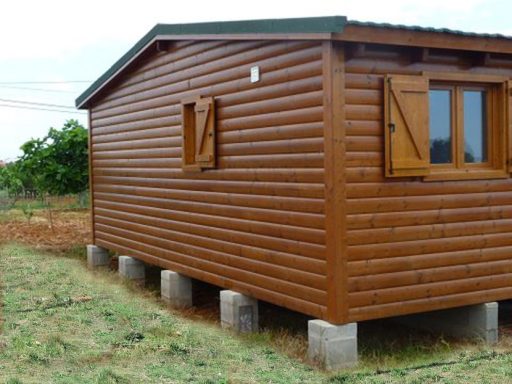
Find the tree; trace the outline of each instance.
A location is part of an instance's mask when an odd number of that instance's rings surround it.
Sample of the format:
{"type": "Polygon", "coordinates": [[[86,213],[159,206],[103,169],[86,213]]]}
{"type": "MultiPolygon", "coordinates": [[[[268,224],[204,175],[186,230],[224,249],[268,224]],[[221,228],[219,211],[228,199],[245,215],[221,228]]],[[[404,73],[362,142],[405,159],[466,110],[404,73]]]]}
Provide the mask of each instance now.
{"type": "Polygon", "coordinates": [[[21,146],[23,154],[18,160],[20,173],[33,182],[33,184],[40,194],[56,195],[77,194],[86,191],[88,187],[88,137],[87,130],[76,120],[68,120],[60,131],[52,127],[43,139],[32,139],[21,146]]]}
{"type": "MultiPolygon", "coordinates": [[[[23,154],[16,162],[16,168],[18,172],[18,179],[22,180],[25,187],[31,184],[36,188],[39,195],[44,199],[49,195],[79,194],[81,207],[84,205],[84,193],[88,187],[88,137],[87,130],[76,120],[68,120],[60,131],[52,127],[43,139],[32,139],[21,146],[23,154]]],[[[50,200],[46,199],[50,224],[53,231],[53,221],[50,200]]]]}
{"type": "Polygon", "coordinates": [[[7,190],[9,196],[16,196],[23,191],[24,185],[24,181],[21,177],[19,170],[19,163],[13,162],[6,165],[6,166],[0,169],[0,186],[3,190],[7,190]]]}

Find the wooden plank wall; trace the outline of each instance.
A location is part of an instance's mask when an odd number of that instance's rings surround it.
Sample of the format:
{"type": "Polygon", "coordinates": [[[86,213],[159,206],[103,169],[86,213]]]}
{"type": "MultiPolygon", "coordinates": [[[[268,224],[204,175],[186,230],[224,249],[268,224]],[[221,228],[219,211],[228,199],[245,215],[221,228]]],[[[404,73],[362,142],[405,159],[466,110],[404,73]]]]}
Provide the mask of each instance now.
{"type": "Polygon", "coordinates": [[[155,53],[125,75],[94,104],[91,111],[95,239],[96,244],[223,287],[235,289],[261,299],[322,318],[326,311],[326,284],[323,147],[322,47],[320,42],[222,41],[171,42],[168,51],[155,53]],[[217,112],[218,168],[200,173],[184,173],[181,168],[181,129],[180,100],[197,95],[216,98],[217,112]],[[261,81],[252,85],[248,79],[252,65],[260,65],[261,81]]]}
{"type": "Polygon", "coordinates": [[[349,320],[356,321],[472,304],[512,297],[512,179],[463,181],[427,182],[415,178],[384,179],[383,128],[383,75],[387,73],[402,74],[419,74],[424,71],[485,73],[512,76],[512,63],[494,68],[478,66],[474,56],[445,52],[426,61],[418,61],[415,53],[412,49],[386,48],[381,46],[372,53],[350,55],[347,49],[346,71],[347,195],[349,320]]]}

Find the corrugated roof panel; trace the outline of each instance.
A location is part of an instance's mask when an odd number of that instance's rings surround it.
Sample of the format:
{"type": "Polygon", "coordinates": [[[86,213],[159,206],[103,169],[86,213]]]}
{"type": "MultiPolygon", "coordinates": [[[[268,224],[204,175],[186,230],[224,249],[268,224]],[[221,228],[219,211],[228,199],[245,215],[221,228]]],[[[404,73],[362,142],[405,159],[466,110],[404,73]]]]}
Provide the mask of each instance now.
{"type": "Polygon", "coordinates": [[[512,36],[509,36],[501,34],[477,33],[473,32],[468,32],[443,28],[426,27],[411,25],[407,25],[386,23],[368,22],[353,20],[347,20],[346,25],[365,26],[370,27],[392,29],[399,29],[411,31],[424,32],[446,33],[451,34],[470,37],[491,38],[507,39],[508,40],[512,39],[512,36]]]}

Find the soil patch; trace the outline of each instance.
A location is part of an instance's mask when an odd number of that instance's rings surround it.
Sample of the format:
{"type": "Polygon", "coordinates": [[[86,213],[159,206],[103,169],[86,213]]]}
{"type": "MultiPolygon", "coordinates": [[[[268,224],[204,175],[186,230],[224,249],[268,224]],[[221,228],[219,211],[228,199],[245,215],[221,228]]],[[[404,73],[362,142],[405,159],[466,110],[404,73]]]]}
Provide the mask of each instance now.
{"type": "Polygon", "coordinates": [[[75,246],[83,246],[91,242],[90,215],[87,210],[77,211],[71,211],[65,210],[52,212],[52,219],[53,225],[50,224],[49,215],[47,211],[39,210],[35,211],[29,222],[22,212],[17,210],[12,210],[2,216],[0,223],[0,243],[15,242],[28,245],[39,250],[49,250],[59,252],[64,252],[75,246]]]}

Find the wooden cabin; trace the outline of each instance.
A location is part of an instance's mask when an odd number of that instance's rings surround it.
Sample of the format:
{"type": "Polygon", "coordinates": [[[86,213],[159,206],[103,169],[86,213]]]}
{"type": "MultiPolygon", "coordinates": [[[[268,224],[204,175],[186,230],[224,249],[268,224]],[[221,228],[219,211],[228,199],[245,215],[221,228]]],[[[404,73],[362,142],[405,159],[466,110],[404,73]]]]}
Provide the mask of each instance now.
{"type": "Polygon", "coordinates": [[[509,90],[512,73],[512,39],[502,36],[394,25],[355,22],[342,17],[313,18],[156,26],[77,99],[77,107],[89,110],[93,233],[94,244],[166,269],[337,324],[443,309],[512,298],[512,133],[509,90]]]}

